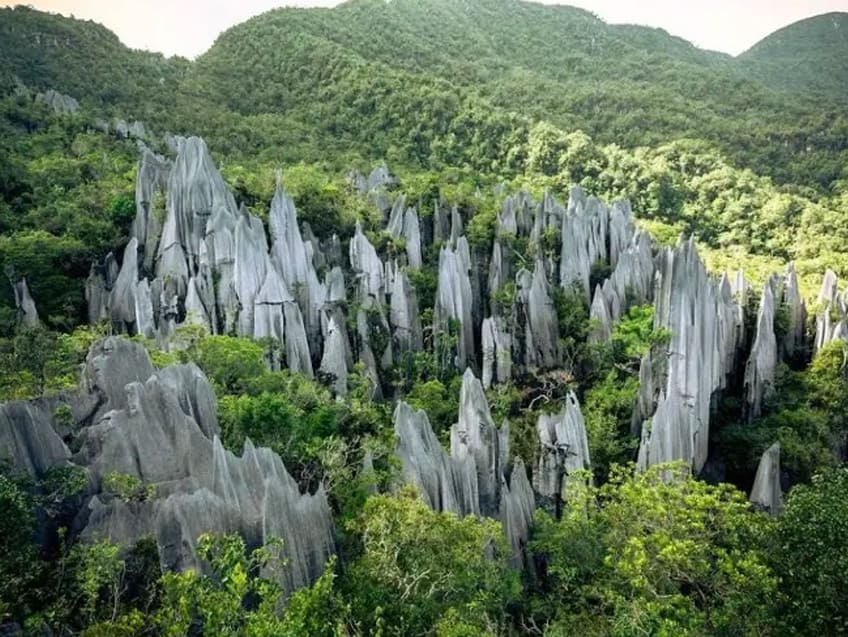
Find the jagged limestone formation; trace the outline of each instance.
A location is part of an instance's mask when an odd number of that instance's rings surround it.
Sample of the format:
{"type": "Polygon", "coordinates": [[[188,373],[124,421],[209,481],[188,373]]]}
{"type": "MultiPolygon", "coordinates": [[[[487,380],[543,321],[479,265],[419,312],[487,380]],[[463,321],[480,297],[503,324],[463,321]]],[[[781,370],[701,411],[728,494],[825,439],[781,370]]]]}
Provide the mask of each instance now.
{"type": "Polygon", "coordinates": [[[518,296],[524,317],[525,332],[524,345],[524,363],[532,368],[553,368],[560,364],[558,321],[545,271],[545,267],[541,260],[537,260],[533,273],[523,270],[518,273],[517,278],[518,296]]]}
{"type": "Polygon", "coordinates": [[[229,333],[258,338],[270,337],[280,341],[288,368],[312,376],[313,365],[318,363],[325,325],[321,313],[327,295],[314,267],[314,260],[327,261],[312,233],[305,242],[297,225],[295,206],[279,183],[270,212],[271,249],[262,222],[242,208],[238,210],[234,198],[213,163],[205,144],[200,138],[173,139],[178,155],[173,165],[143,148],[136,186],[136,218],[120,271],[113,272],[109,260],[102,266],[93,266],[85,288],[92,323],[108,317],[119,331],[141,334],[165,344],[181,322],[201,326],[211,333],[229,333]],[[159,200],[167,201],[163,211],[157,208],[159,200]]]}
{"type": "Polygon", "coordinates": [[[806,336],[806,323],[807,315],[805,303],[801,295],[799,282],[795,270],[794,263],[790,263],[787,267],[783,288],[783,305],[788,319],[786,329],[780,344],[784,358],[792,358],[804,351],[806,336]]]}
{"type": "Polygon", "coordinates": [[[75,114],[79,109],[79,104],[77,100],[70,96],[62,94],[53,89],[49,89],[43,93],[40,93],[36,96],[38,100],[42,101],[48,105],[57,115],[75,114]]]}
{"type": "Polygon", "coordinates": [[[384,270],[383,264],[378,256],[374,247],[362,231],[361,223],[357,222],[354,237],[350,240],[349,253],[350,264],[355,276],[360,282],[360,288],[366,294],[378,298],[385,297],[384,270]]]}
{"type": "Polygon", "coordinates": [[[754,483],[749,498],[754,505],[773,515],[779,514],[783,509],[783,497],[780,478],[780,443],[773,443],[763,454],[759,463],[754,483]]]}
{"type": "Polygon", "coordinates": [[[721,283],[709,277],[696,249],[693,239],[659,252],[656,261],[657,276],[654,297],[655,310],[654,326],[668,331],[671,335],[667,351],[654,351],[642,361],[640,373],[641,386],[633,421],[641,431],[638,466],[642,468],[679,459],[689,463],[695,472],[700,472],[707,458],[711,399],[714,392],[725,386],[729,359],[735,359],[740,342],[736,342],[735,301],[722,292],[721,283]]]}
{"type": "Polygon", "coordinates": [[[288,289],[295,293],[309,340],[317,349],[321,339],[320,308],[325,294],[312,261],[312,245],[304,242],[298,225],[294,201],[282,188],[279,180],[269,214],[269,224],[271,236],[273,240],[271,251],[273,265],[282,276],[288,289]]]}
{"type": "Polygon", "coordinates": [[[517,460],[510,471],[508,466],[509,450],[509,428],[505,423],[499,431],[494,424],[479,380],[468,369],[463,377],[458,422],[452,427],[450,455],[444,450],[432,430],[425,411],[415,412],[403,401],[396,407],[394,418],[397,441],[396,454],[401,461],[403,480],[415,485],[425,502],[435,510],[453,512],[461,516],[470,514],[490,516],[501,520],[514,552],[511,562],[518,567],[524,562],[523,549],[528,539],[532,513],[535,507],[533,494],[522,463],[517,460]]]}
{"type": "Polygon", "coordinates": [[[78,392],[51,399],[0,405],[0,455],[11,458],[17,467],[38,478],[50,467],[74,464],[88,472],[88,487],[86,501],[74,524],[83,537],[106,537],[126,546],[147,535],[157,539],[162,563],[169,568],[191,568],[199,566],[193,548],[200,533],[240,533],[251,548],[281,537],[287,567],[273,574],[288,592],[311,583],[321,574],[334,546],[331,516],[325,493],[302,494],[276,454],[246,442],[241,458],[224,449],[218,437],[217,402],[206,378],[193,363],[155,371],[143,346],[114,336],[95,343],[87,357],[78,392]],[[126,502],[103,489],[105,478],[114,473],[130,475],[153,487],[153,497],[140,502],[126,502]],[[56,407],[67,404],[80,431],[76,434],[55,420],[56,407]],[[79,450],[72,455],[61,436],[72,435],[79,450]]]}
{"type": "Polygon", "coordinates": [[[345,396],[347,392],[348,364],[346,358],[346,348],[345,335],[334,317],[329,317],[324,351],[320,367],[320,371],[331,376],[333,380],[332,385],[334,392],[337,396],[345,396]]]}
{"type": "Polygon", "coordinates": [[[817,308],[816,321],[815,346],[816,352],[830,342],[836,340],[848,341],[848,294],[838,294],[838,276],[829,268],[825,273],[822,285],[816,303],[817,308]]]}
{"type": "Polygon", "coordinates": [[[54,410],[57,405],[48,400],[37,401],[13,401],[0,405],[0,457],[6,461],[10,461],[15,468],[34,478],[38,478],[51,467],[64,466],[71,457],[71,452],[57,431],[58,427],[54,422],[54,410]]]}
{"type": "Polygon", "coordinates": [[[394,341],[400,353],[421,351],[423,347],[423,333],[418,308],[417,296],[414,288],[411,284],[405,269],[395,275],[391,290],[390,309],[390,319],[393,329],[394,341]]]}
{"type": "Polygon", "coordinates": [[[774,323],[775,315],[775,297],[774,292],[775,280],[769,279],[765,283],[757,316],[757,326],[755,338],[745,370],[745,388],[747,409],[746,415],[749,422],[761,414],[763,403],[774,391],[774,382],[775,370],[778,360],[778,354],[774,323]]]}
{"type": "Polygon", "coordinates": [[[144,267],[149,270],[153,268],[153,262],[162,230],[162,217],[164,210],[159,207],[164,204],[171,167],[169,162],[162,157],[154,154],[148,149],[144,147],[137,172],[135,196],[136,206],[136,213],[131,232],[131,236],[137,239],[144,252],[144,267]]]}
{"type": "MultiPolygon", "coordinates": [[[[614,251],[616,263],[610,277],[595,288],[590,309],[590,317],[596,324],[592,339],[601,342],[610,340],[614,324],[633,306],[643,304],[652,299],[654,272],[653,252],[650,238],[646,233],[637,232],[628,246],[618,245],[614,251]]],[[[620,206],[614,205],[609,227],[611,242],[616,236],[616,241],[623,242],[629,227],[629,216],[625,214],[620,206]]]]}
{"type": "Polygon", "coordinates": [[[36,307],[28,288],[25,277],[13,285],[15,303],[17,310],[17,323],[26,327],[36,327],[39,323],[39,319],[36,307]]]}
{"type": "Polygon", "coordinates": [[[406,200],[404,196],[400,196],[393,205],[386,230],[391,237],[404,239],[407,263],[411,269],[420,269],[422,265],[421,246],[421,235],[419,219],[415,207],[405,207],[406,200]]]}
{"type": "Polygon", "coordinates": [[[461,249],[443,246],[440,252],[435,310],[434,314],[436,333],[448,337],[453,330],[456,334],[456,349],[453,363],[460,369],[464,369],[476,358],[472,308],[473,300],[471,282],[469,276],[470,264],[466,262],[461,249]]]}
{"type": "Polygon", "coordinates": [[[512,376],[512,338],[503,318],[495,316],[487,318],[483,321],[481,342],[483,362],[482,369],[482,380],[484,388],[489,389],[492,385],[509,382],[512,376]]]}
{"type": "Polygon", "coordinates": [[[548,507],[555,511],[565,498],[564,492],[569,477],[582,470],[589,470],[591,466],[585,423],[579,403],[572,391],[566,399],[566,403],[559,414],[541,414],[538,419],[537,428],[541,447],[537,469],[534,475],[534,487],[548,507]]]}

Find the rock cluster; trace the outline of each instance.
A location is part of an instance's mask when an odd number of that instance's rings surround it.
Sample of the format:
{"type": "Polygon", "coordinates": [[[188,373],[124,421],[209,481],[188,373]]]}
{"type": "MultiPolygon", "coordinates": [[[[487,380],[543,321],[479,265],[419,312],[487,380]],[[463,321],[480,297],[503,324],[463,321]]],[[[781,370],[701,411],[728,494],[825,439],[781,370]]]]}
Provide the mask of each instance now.
{"type": "Polygon", "coordinates": [[[302,493],[277,456],[268,449],[256,448],[247,440],[241,458],[224,449],[218,437],[216,400],[207,380],[194,364],[154,369],[142,345],[111,336],[95,344],[88,355],[78,391],[56,399],[0,404],[0,454],[10,457],[17,466],[37,478],[51,467],[74,464],[88,473],[88,495],[74,525],[83,537],[105,536],[127,547],[145,535],[156,538],[163,566],[180,569],[199,566],[194,548],[200,533],[240,533],[250,547],[260,546],[275,538],[283,539],[283,556],[289,565],[276,574],[287,592],[315,581],[335,548],[330,510],[322,488],[314,494],[302,493]],[[109,477],[114,475],[131,476],[151,489],[151,496],[125,500],[109,491],[109,477]],[[74,441],[79,450],[73,454],[63,440],[63,425],[56,421],[57,407],[64,404],[71,410],[72,420],[82,426],[74,441]]]}
{"type": "Polygon", "coordinates": [[[79,103],[75,98],[58,92],[53,89],[49,89],[43,93],[40,93],[36,96],[38,100],[42,101],[48,105],[57,115],[75,114],[79,109],[79,103]]]}
{"type": "Polygon", "coordinates": [[[656,256],[656,274],[654,296],[654,327],[666,330],[671,337],[666,349],[655,349],[643,358],[640,370],[640,388],[633,420],[642,432],[637,464],[643,470],[652,465],[678,460],[686,462],[699,473],[707,458],[711,401],[714,393],[726,385],[728,372],[740,346],[737,321],[739,310],[726,277],[719,282],[708,276],[704,265],[697,253],[694,240],[690,239],[673,248],[664,249],[656,256]]]}
{"type": "Polygon", "coordinates": [[[839,294],[838,287],[839,282],[837,276],[833,271],[828,269],[824,275],[823,282],[816,303],[817,310],[816,315],[815,347],[817,351],[832,341],[839,340],[848,341],[848,293],[839,294]]]}
{"type": "Polygon", "coordinates": [[[461,388],[458,421],[450,430],[450,453],[446,452],[439,442],[424,411],[415,411],[403,401],[395,409],[394,419],[397,442],[396,453],[401,462],[404,480],[416,486],[424,501],[434,510],[454,512],[458,515],[484,515],[501,520],[513,551],[512,563],[519,567],[524,561],[524,547],[528,541],[532,514],[535,507],[534,496],[522,461],[515,458],[510,467],[509,448],[509,429],[506,423],[499,429],[494,424],[481,383],[470,370],[466,370],[461,388]]]}

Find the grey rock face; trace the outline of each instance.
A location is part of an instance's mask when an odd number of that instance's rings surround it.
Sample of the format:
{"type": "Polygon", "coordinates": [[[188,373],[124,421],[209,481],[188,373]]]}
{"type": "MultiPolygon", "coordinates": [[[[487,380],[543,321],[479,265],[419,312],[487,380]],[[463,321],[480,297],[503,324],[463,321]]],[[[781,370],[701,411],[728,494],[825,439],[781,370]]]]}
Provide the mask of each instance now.
{"type": "Polygon", "coordinates": [[[355,276],[361,281],[361,285],[367,294],[379,299],[385,297],[384,272],[384,267],[373,246],[362,231],[361,223],[357,223],[354,237],[350,240],[349,252],[350,264],[355,276]]]}
{"type": "Polygon", "coordinates": [[[164,202],[170,171],[170,163],[144,148],[137,172],[135,197],[136,203],[136,214],[131,231],[131,236],[138,240],[139,245],[143,247],[145,258],[144,265],[148,270],[152,269],[153,261],[162,231],[162,220],[159,216],[164,212],[156,209],[157,198],[164,202]]]}
{"type": "MultiPolygon", "coordinates": [[[[575,186],[570,193],[568,207],[562,219],[561,238],[560,281],[562,287],[567,288],[574,286],[585,296],[587,304],[591,301],[590,276],[592,266],[600,259],[606,259],[607,232],[609,225],[609,214],[607,208],[599,201],[593,198],[587,198],[581,188],[575,186]]],[[[615,241],[622,241],[618,236],[615,241]]]]}
{"type": "Polygon", "coordinates": [[[435,330],[438,334],[449,335],[451,322],[455,321],[458,329],[456,353],[454,362],[458,369],[464,369],[475,360],[474,329],[472,314],[473,296],[468,267],[460,251],[444,245],[440,253],[435,312],[435,330]]]}
{"type": "Polygon", "coordinates": [[[482,385],[469,368],[465,370],[460,394],[458,422],[451,429],[451,456],[455,458],[463,458],[470,454],[477,472],[477,493],[481,514],[494,516],[500,501],[501,475],[503,470],[499,446],[499,432],[492,419],[486,397],[482,385]]]}
{"type": "Polygon", "coordinates": [[[783,496],[780,481],[780,443],[775,443],[763,453],[759,463],[753,487],[750,494],[750,502],[773,515],[779,514],[783,509],[783,496]]]}
{"type": "Polygon", "coordinates": [[[423,350],[423,335],[415,290],[409,281],[406,271],[402,270],[395,276],[391,290],[390,311],[390,318],[394,333],[394,340],[399,352],[414,352],[423,350]]]}
{"type": "Polygon", "coordinates": [[[528,366],[539,368],[553,368],[560,364],[558,328],[558,320],[545,273],[545,268],[541,260],[537,260],[533,273],[522,271],[517,275],[518,293],[524,315],[525,335],[525,361],[528,366]]]}
{"type": "Polygon", "coordinates": [[[0,404],[0,455],[11,457],[18,467],[36,476],[53,466],[74,463],[87,471],[93,495],[78,518],[83,538],[105,536],[127,546],[146,535],[156,538],[162,562],[168,568],[194,568],[200,566],[193,550],[200,533],[240,533],[251,548],[281,537],[287,568],[271,573],[287,592],[312,583],[321,573],[334,548],[331,514],[324,491],[303,495],[276,454],[246,442],[241,458],[224,449],[218,438],[217,403],[206,378],[195,365],[172,366],[155,372],[143,346],[113,336],[96,343],[88,355],[78,394],[67,397],[76,421],[81,424],[80,451],[72,456],[59,434],[51,409],[55,407],[49,400],[0,404]],[[101,488],[104,478],[113,472],[134,476],[154,487],[154,497],[142,502],[125,502],[101,488]]]}
{"type": "Polygon", "coordinates": [[[294,202],[279,183],[269,212],[269,224],[273,243],[271,248],[272,260],[276,268],[282,275],[289,290],[295,295],[303,317],[306,330],[310,339],[317,347],[320,343],[321,329],[319,311],[324,295],[311,258],[311,251],[303,240],[298,224],[294,202]]]}
{"type": "Polygon", "coordinates": [[[454,512],[461,516],[480,512],[476,489],[476,470],[469,470],[469,464],[450,457],[442,447],[432,429],[426,414],[423,410],[415,411],[402,400],[397,406],[394,413],[395,433],[398,441],[395,452],[401,462],[404,482],[415,485],[422,498],[433,510],[454,512]]]}
{"type": "Polygon", "coordinates": [[[483,359],[482,380],[484,388],[488,389],[494,384],[504,383],[510,381],[512,376],[512,338],[504,319],[496,316],[487,318],[483,321],[481,342],[483,359]]]}
{"type": "Polygon", "coordinates": [[[53,427],[53,415],[49,409],[50,405],[44,401],[14,401],[0,405],[0,458],[12,462],[13,466],[34,478],[39,477],[51,467],[64,465],[71,458],[71,452],[53,427]]]}
{"type": "Polygon", "coordinates": [[[536,490],[546,503],[555,508],[557,503],[565,499],[564,489],[567,485],[569,476],[575,475],[578,471],[591,469],[591,465],[585,423],[577,398],[572,391],[567,398],[565,406],[559,414],[540,414],[537,426],[541,447],[538,466],[534,476],[534,485],[536,490]]]}
{"type": "Polygon", "coordinates": [[[774,325],[775,310],[774,283],[771,279],[765,283],[757,318],[757,329],[755,338],[745,370],[745,383],[747,410],[747,417],[749,421],[759,416],[762,411],[763,401],[769,397],[774,391],[774,379],[778,356],[774,325]]]}
{"type": "Polygon", "coordinates": [[[335,319],[331,317],[328,325],[323,356],[321,362],[320,371],[333,377],[333,390],[337,396],[345,396],[347,392],[347,386],[348,368],[345,354],[348,346],[345,341],[345,337],[335,319]]]}
{"type": "MultiPolygon", "coordinates": [[[[593,339],[600,342],[608,341],[612,333],[613,326],[633,306],[643,304],[651,300],[653,295],[654,264],[650,238],[647,234],[639,232],[634,235],[631,243],[626,246],[618,244],[613,252],[616,257],[616,264],[610,277],[600,286],[596,286],[590,309],[590,317],[598,323],[593,339]]],[[[617,233],[615,241],[622,242],[632,225],[629,221],[629,213],[626,217],[619,206],[614,206],[609,226],[611,234],[610,240],[613,241],[613,233],[617,233]]]]}
{"type": "Polygon", "coordinates": [[[30,294],[25,277],[13,285],[15,301],[18,314],[18,324],[27,327],[36,327],[39,323],[39,319],[35,303],[30,294]]]}
{"type": "Polygon", "coordinates": [[[421,247],[421,233],[418,215],[414,207],[406,208],[406,200],[404,196],[400,196],[393,205],[386,231],[394,238],[404,238],[408,266],[413,269],[420,269],[422,264],[421,247]]]}
{"type": "Polygon", "coordinates": [[[509,430],[506,424],[499,430],[494,426],[481,384],[469,370],[464,375],[460,402],[459,421],[451,429],[451,450],[449,454],[443,449],[431,428],[425,412],[414,412],[404,401],[398,404],[394,417],[397,440],[396,454],[401,461],[403,480],[415,485],[425,502],[434,510],[454,512],[458,515],[487,515],[501,520],[513,551],[511,562],[516,568],[524,564],[524,548],[528,540],[535,500],[523,464],[517,459],[511,469],[506,465],[509,454],[509,430]]]}
{"type": "Polygon", "coordinates": [[[45,103],[52,108],[55,113],[59,115],[73,114],[77,112],[79,108],[79,104],[77,100],[70,96],[62,94],[52,89],[49,89],[43,93],[37,95],[37,98],[45,103]]]}
{"type": "Polygon", "coordinates": [[[840,295],[838,291],[838,277],[832,270],[828,269],[825,274],[816,304],[818,311],[816,317],[815,349],[817,351],[835,339],[848,340],[848,303],[846,303],[846,295],[840,295]]]}
{"type": "Polygon", "coordinates": [[[801,296],[800,287],[793,263],[789,263],[784,279],[783,304],[787,312],[788,320],[787,330],[782,339],[781,346],[782,352],[786,357],[791,358],[804,350],[806,335],[805,328],[807,315],[805,302],[801,296]]]}
{"type": "Polygon", "coordinates": [[[677,248],[663,250],[656,258],[657,276],[654,297],[655,308],[654,325],[669,331],[671,339],[666,352],[656,352],[655,356],[643,363],[640,375],[644,382],[650,374],[656,376],[649,384],[659,395],[658,399],[640,392],[638,407],[644,420],[647,404],[656,400],[655,409],[648,426],[642,426],[642,440],[639,453],[639,465],[642,469],[654,464],[678,460],[687,461],[696,473],[700,471],[707,457],[711,399],[714,392],[725,385],[729,359],[736,356],[735,330],[724,319],[732,320],[737,311],[734,300],[721,293],[721,283],[708,277],[704,266],[697,254],[694,240],[679,243],[677,248]]]}

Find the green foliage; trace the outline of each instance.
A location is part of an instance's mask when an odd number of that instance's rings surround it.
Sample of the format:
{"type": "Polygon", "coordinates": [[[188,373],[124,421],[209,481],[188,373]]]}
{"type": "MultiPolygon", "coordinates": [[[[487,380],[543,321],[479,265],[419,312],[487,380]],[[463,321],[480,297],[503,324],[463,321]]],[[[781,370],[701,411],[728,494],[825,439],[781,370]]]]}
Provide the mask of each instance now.
{"type": "Polygon", "coordinates": [[[35,529],[35,517],[33,509],[33,502],[17,481],[4,471],[0,473],[0,622],[9,617],[21,617],[30,611],[35,602],[33,589],[38,575],[39,560],[37,548],[33,542],[33,536],[35,529]]]}
{"type": "Polygon", "coordinates": [[[831,342],[819,351],[806,371],[793,371],[781,365],[777,368],[774,396],[767,402],[765,414],[750,424],[732,422],[719,430],[717,437],[722,455],[726,458],[729,479],[742,482],[745,475],[753,475],[761,455],[775,440],[781,444],[781,468],[789,474],[793,482],[806,482],[815,474],[833,465],[836,461],[833,451],[835,441],[844,440],[848,429],[848,404],[845,399],[848,386],[845,363],[845,345],[840,342],[831,342]]]}
{"type": "Polygon", "coordinates": [[[845,613],[848,603],[848,588],[844,575],[848,566],[848,552],[845,547],[848,534],[848,502],[845,497],[848,486],[848,469],[841,467],[813,477],[811,484],[795,486],[789,495],[784,513],[778,522],[776,549],[772,562],[774,570],[782,579],[782,586],[785,594],[779,615],[785,634],[803,635],[844,634],[848,631],[848,618],[845,613]]]}
{"type": "Polygon", "coordinates": [[[267,369],[263,359],[264,351],[260,344],[249,339],[223,336],[211,336],[200,339],[187,353],[188,357],[196,363],[213,383],[224,391],[236,393],[246,390],[249,383],[263,375],[267,369]]]}
{"type": "Polygon", "coordinates": [[[117,619],[123,587],[126,562],[120,557],[121,548],[107,540],[98,540],[91,543],[79,543],[72,548],[69,558],[72,565],[76,588],[81,596],[80,610],[85,620],[92,623],[104,619],[117,619]]]}
{"type": "Polygon", "coordinates": [[[533,547],[546,556],[548,585],[540,601],[545,612],[552,613],[561,635],[585,621],[584,634],[664,634],[759,635],[769,633],[773,619],[768,611],[778,583],[760,547],[769,527],[769,519],[753,511],[743,494],[728,485],[712,486],[694,479],[680,466],[653,467],[644,475],[621,469],[612,472],[610,481],[598,490],[583,487],[571,494],[569,507],[560,523],[540,513],[533,547]]]}
{"type": "Polygon", "coordinates": [[[204,635],[237,636],[249,635],[266,636],[280,634],[280,621],[274,614],[280,599],[281,590],[269,580],[249,577],[251,572],[264,567],[276,567],[275,548],[257,550],[247,555],[244,542],[238,535],[217,537],[202,535],[198,540],[198,555],[208,563],[210,572],[207,577],[190,570],[182,573],[166,573],[161,580],[161,605],[155,614],[153,620],[160,633],[172,637],[186,636],[198,630],[204,635]],[[247,611],[244,606],[247,596],[255,597],[255,608],[247,611]]]}
{"type": "Polygon", "coordinates": [[[111,493],[125,502],[143,502],[152,499],[155,495],[155,486],[151,484],[146,484],[139,478],[132,475],[115,472],[110,472],[103,478],[103,489],[107,492],[111,493]]]}
{"type": "Polygon", "coordinates": [[[367,635],[394,635],[427,634],[444,618],[442,626],[446,630],[446,613],[458,613],[463,617],[475,616],[477,625],[482,622],[497,626],[502,619],[505,605],[516,593],[517,577],[505,564],[509,554],[499,523],[471,517],[460,519],[453,514],[434,512],[408,489],[395,496],[381,495],[371,497],[366,504],[361,517],[353,526],[363,539],[363,552],[345,574],[343,588],[353,596],[352,613],[367,635]]]}

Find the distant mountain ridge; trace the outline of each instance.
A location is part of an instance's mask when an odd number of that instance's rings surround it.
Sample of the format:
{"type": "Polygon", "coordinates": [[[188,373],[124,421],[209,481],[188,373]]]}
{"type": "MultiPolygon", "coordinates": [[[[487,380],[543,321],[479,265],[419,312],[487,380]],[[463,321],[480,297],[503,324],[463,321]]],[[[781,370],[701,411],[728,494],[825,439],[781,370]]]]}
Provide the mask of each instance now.
{"type": "MultiPolygon", "coordinates": [[[[504,140],[537,122],[548,122],[563,131],[584,130],[597,142],[627,147],[654,146],[685,138],[708,140],[737,164],[781,182],[828,189],[844,164],[846,114],[839,100],[839,52],[811,43],[806,49],[805,66],[791,67],[784,62],[803,43],[806,33],[818,33],[830,19],[842,24],[845,14],[833,14],[797,23],[770,36],[740,58],[703,50],[662,30],[630,25],[609,25],[582,9],[508,0],[353,0],[331,9],[275,9],[229,29],[195,62],[128,49],[101,25],[22,8],[0,10],[0,78],[6,86],[18,81],[38,89],[52,88],[127,118],[140,118],[158,130],[203,134],[224,153],[283,153],[283,159],[339,157],[386,158],[425,167],[436,161],[499,171],[510,169],[504,140]],[[823,73],[814,72],[820,58],[823,73]]],[[[834,35],[826,42],[845,43],[834,35]]]]}
{"type": "Polygon", "coordinates": [[[782,28],[763,39],[739,57],[739,61],[748,68],[751,74],[770,86],[798,92],[811,91],[820,95],[844,99],[848,94],[848,12],[833,12],[802,20],[782,28]]]}

